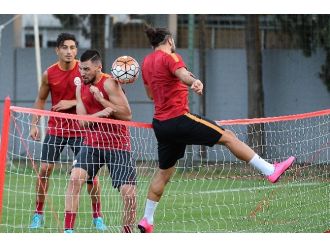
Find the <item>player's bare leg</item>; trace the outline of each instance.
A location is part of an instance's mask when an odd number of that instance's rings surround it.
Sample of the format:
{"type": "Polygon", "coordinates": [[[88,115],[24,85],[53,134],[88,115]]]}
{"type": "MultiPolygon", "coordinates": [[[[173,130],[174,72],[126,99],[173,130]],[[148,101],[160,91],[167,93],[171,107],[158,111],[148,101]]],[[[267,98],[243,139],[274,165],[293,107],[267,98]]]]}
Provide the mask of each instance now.
{"type": "Polygon", "coordinates": [[[88,175],[86,170],[79,168],[73,168],[71,174],[68,187],[66,192],[65,203],[65,225],[64,227],[66,232],[69,231],[73,231],[74,227],[75,220],[76,214],[78,210],[79,198],[80,192],[83,185],[86,182],[88,175]]]}
{"type": "Polygon", "coordinates": [[[243,142],[238,139],[232,131],[226,130],[223,134],[218,143],[224,145],[239,159],[247,162],[258,170],[267,177],[269,181],[273,183],[277,182],[279,178],[294,162],[295,158],[291,156],[286,160],[279,163],[271,164],[266,161],[260,157],[247,145],[243,142]]]}
{"type": "Polygon", "coordinates": [[[252,159],[255,154],[255,152],[246,144],[238,139],[234,133],[232,131],[226,130],[222,135],[218,143],[219,144],[224,145],[239,159],[248,162],[252,159]]]}
{"type": "Polygon", "coordinates": [[[127,233],[132,233],[133,231],[133,225],[135,224],[136,218],[136,209],[137,205],[136,198],[136,186],[134,185],[123,185],[120,187],[120,191],[123,201],[124,208],[123,211],[123,225],[122,232],[127,233]]]}
{"type": "Polygon", "coordinates": [[[36,183],[36,207],[35,212],[33,216],[31,225],[28,227],[31,229],[36,229],[40,228],[43,224],[44,223],[43,210],[44,205],[46,196],[48,191],[49,183],[49,179],[52,173],[54,168],[54,164],[52,164],[42,163],[41,166],[36,183]]]}
{"type": "Polygon", "coordinates": [[[166,185],[169,181],[175,171],[175,166],[172,167],[167,169],[158,169],[151,182],[148,193],[144,216],[140,222],[139,221],[138,227],[142,233],[149,233],[153,232],[153,223],[154,213],[159,202],[163,194],[166,185]]]}
{"type": "Polygon", "coordinates": [[[175,168],[173,165],[173,167],[166,169],[158,169],[153,178],[149,188],[147,198],[153,201],[158,202],[159,202],[164,191],[166,184],[167,184],[174,173],[175,172],[175,168]]]}
{"type": "Polygon", "coordinates": [[[94,178],[93,183],[87,183],[87,190],[91,198],[91,200],[93,204],[102,202],[101,201],[101,190],[98,179],[96,176],[95,179],[94,178]]]}

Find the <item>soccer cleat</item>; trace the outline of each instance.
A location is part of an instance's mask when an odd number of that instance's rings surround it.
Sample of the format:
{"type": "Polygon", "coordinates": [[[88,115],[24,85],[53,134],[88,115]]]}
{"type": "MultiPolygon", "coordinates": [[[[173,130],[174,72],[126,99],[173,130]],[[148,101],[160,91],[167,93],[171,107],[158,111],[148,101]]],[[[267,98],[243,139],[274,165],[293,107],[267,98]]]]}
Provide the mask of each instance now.
{"type": "Polygon", "coordinates": [[[144,218],[139,222],[138,227],[139,228],[141,233],[152,233],[153,231],[153,225],[152,225],[148,223],[146,218],[144,218]]]}
{"type": "Polygon", "coordinates": [[[74,230],[72,229],[66,229],[65,228],[64,233],[74,233],[74,230]]]}
{"type": "Polygon", "coordinates": [[[32,218],[32,222],[30,226],[29,225],[29,229],[36,229],[41,228],[44,223],[44,219],[42,214],[39,214],[35,213],[32,218]]]}
{"type": "Polygon", "coordinates": [[[93,219],[93,224],[94,224],[96,229],[100,231],[106,231],[108,229],[106,225],[104,224],[103,219],[102,217],[98,217],[93,219]]]}
{"type": "Polygon", "coordinates": [[[272,183],[276,183],[281,175],[291,166],[295,159],[295,157],[291,156],[286,160],[282,162],[274,164],[275,168],[275,170],[273,174],[268,176],[268,180],[272,183]]]}

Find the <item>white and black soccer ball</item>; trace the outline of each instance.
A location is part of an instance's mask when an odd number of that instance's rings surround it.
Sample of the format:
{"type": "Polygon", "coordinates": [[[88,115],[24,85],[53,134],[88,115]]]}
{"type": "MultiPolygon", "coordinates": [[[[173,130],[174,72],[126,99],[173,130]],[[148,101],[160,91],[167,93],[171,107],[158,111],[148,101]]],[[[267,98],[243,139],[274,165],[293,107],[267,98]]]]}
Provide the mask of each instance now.
{"type": "Polygon", "coordinates": [[[120,56],[114,61],[112,65],[111,72],[112,76],[118,81],[123,84],[126,84],[135,82],[138,77],[140,68],[138,63],[133,57],[129,56],[120,56]]]}

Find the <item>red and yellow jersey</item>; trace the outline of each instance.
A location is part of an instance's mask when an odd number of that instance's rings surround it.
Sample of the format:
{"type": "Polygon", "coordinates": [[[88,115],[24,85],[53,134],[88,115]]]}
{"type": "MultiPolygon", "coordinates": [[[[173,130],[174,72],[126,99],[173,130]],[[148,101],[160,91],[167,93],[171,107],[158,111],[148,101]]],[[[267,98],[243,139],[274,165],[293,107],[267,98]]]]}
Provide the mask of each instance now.
{"type": "MultiPolygon", "coordinates": [[[[120,150],[129,151],[131,150],[130,143],[130,138],[129,131],[127,126],[115,124],[105,123],[94,123],[89,129],[86,133],[84,144],[92,147],[99,148],[114,150],[120,150]]],[[[81,99],[84,106],[88,115],[96,113],[103,110],[104,106],[95,99],[93,95],[90,91],[90,86],[88,85],[82,84],[81,89],[81,99]]],[[[107,74],[102,74],[101,79],[95,85],[103,95],[104,99],[109,100],[108,95],[104,88],[104,84],[106,80],[111,76],[107,74]]]]}
{"type": "Polygon", "coordinates": [[[145,57],[142,66],[142,77],[145,85],[149,87],[152,93],[155,106],[154,118],[162,121],[182,115],[189,111],[188,93],[188,86],[182,83],[174,74],[176,70],[186,66],[180,55],[174,53],[170,54],[157,50],[145,57]]]}
{"type": "MultiPolygon", "coordinates": [[[[75,92],[76,88],[74,81],[75,77],[80,77],[80,74],[78,66],[78,62],[76,59],[74,66],[71,70],[64,70],[60,67],[59,63],[54,64],[47,69],[48,82],[51,96],[51,102],[52,106],[56,105],[62,100],[76,100],[75,92]]],[[[58,118],[50,117],[48,123],[48,133],[52,135],[67,137],[78,137],[82,136],[82,132],[76,130],[79,130],[79,126],[78,122],[74,120],[70,120],[62,118],[58,118]]],[[[63,113],[76,114],[76,106],[66,110],[60,111],[63,113]]]]}

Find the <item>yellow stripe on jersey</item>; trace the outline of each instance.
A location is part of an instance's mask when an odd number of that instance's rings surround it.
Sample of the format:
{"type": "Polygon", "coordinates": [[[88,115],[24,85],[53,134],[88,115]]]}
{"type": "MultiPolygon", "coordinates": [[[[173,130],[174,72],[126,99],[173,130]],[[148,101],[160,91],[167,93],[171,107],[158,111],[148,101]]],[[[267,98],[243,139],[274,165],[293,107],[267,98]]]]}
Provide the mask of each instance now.
{"type": "Polygon", "coordinates": [[[222,135],[224,132],[224,130],[220,128],[220,127],[209,122],[203,119],[198,118],[195,116],[189,113],[185,113],[185,117],[186,116],[197,122],[201,123],[213,129],[218,132],[222,135]]]}
{"type": "Polygon", "coordinates": [[[103,76],[107,78],[112,77],[110,75],[102,72],[101,74],[102,78],[103,76]]]}
{"type": "Polygon", "coordinates": [[[172,53],[170,54],[172,58],[173,58],[175,62],[179,62],[179,58],[178,57],[175,53],[172,53]]]}
{"type": "Polygon", "coordinates": [[[59,66],[59,62],[57,62],[53,64],[48,67],[48,69],[49,69],[57,65],[59,66]]]}

